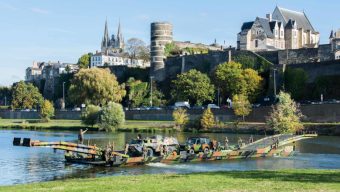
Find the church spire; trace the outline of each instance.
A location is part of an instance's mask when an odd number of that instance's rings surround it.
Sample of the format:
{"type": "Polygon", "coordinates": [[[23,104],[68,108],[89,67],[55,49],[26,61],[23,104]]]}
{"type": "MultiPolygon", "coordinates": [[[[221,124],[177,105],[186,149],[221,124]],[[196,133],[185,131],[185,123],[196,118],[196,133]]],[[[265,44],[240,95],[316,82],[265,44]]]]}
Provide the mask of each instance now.
{"type": "Polygon", "coordinates": [[[119,48],[123,48],[124,46],[124,42],[121,30],[120,18],[119,21],[119,22],[117,34],[116,39],[117,37],[117,47],[119,48]]]}
{"type": "Polygon", "coordinates": [[[102,45],[102,46],[107,47],[109,43],[109,39],[110,41],[108,31],[107,18],[105,22],[104,35],[102,45]]]}

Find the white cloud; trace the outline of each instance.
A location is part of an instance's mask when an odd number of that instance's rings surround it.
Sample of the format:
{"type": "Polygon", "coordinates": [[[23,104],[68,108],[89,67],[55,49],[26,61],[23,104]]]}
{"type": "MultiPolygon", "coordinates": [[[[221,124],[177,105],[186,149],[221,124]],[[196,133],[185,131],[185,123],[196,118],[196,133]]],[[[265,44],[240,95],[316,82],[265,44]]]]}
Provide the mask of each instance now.
{"type": "Polygon", "coordinates": [[[38,8],[34,7],[36,8],[31,8],[31,11],[35,13],[42,14],[49,14],[49,11],[48,11],[44,9],[38,8]]]}

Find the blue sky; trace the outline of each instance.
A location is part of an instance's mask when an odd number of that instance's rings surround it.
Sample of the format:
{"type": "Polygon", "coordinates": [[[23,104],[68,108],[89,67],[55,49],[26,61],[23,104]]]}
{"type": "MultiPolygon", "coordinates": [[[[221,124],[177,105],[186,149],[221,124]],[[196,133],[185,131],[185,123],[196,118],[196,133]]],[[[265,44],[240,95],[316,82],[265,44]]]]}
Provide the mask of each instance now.
{"type": "Polygon", "coordinates": [[[103,35],[105,18],[108,18],[109,32],[116,33],[119,19],[120,19],[125,40],[134,37],[140,38],[149,45],[150,23],[154,21],[170,21],[174,26],[174,40],[200,42],[210,44],[216,39],[221,45],[225,40],[227,45],[236,45],[236,36],[243,22],[254,20],[256,16],[265,17],[265,13],[271,13],[277,5],[282,7],[299,11],[305,10],[314,27],[321,33],[321,43],[327,43],[330,30],[340,28],[340,13],[338,9],[340,5],[340,1],[336,0],[321,1],[299,0],[279,0],[275,1],[265,0],[245,0],[241,1],[213,0],[170,0],[166,1],[158,0],[79,0],[0,0],[0,85],[9,85],[24,78],[26,68],[32,65],[32,61],[57,61],[75,63],[82,53],[93,52],[100,49],[100,42],[103,35]]]}

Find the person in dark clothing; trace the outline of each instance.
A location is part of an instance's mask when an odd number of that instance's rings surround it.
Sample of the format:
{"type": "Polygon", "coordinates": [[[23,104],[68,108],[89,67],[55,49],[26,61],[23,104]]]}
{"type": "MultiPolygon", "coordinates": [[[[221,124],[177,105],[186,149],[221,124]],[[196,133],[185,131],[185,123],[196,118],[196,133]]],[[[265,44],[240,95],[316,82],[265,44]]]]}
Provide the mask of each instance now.
{"type": "Polygon", "coordinates": [[[84,132],[81,128],[79,131],[78,138],[78,142],[79,144],[83,144],[84,136],[84,135],[88,130],[87,128],[84,132]]]}

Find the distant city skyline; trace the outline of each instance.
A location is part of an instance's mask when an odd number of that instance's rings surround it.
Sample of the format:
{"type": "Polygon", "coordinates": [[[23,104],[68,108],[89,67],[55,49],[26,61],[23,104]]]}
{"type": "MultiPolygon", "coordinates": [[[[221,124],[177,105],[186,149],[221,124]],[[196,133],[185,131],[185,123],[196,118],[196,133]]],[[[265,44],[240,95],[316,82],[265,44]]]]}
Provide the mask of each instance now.
{"type": "Polygon", "coordinates": [[[254,20],[257,16],[265,18],[266,13],[272,13],[276,6],[299,11],[305,11],[316,30],[320,32],[321,44],[328,43],[328,38],[331,30],[340,28],[340,15],[337,10],[340,2],[333,0],[323,3],[311,1],[280,0],[274,1],[244,1],[232,2],[220,0],[212,1],[197,1],[191,0],[181,1],[177,0],[167,1],[152,0],[148,1],[128,0],[108,0],[95,2],[86,0],[82,1],[78,0],[70,1],[63,0],[57,1],[31,0],[21,1],[17,0],[9,1],[0,0],[0,21],[2,26],[0,34],[0,85],[10,85],[14,82],[24,79],[26,68],[32,65],[32,61],[57,61],[71,63],[76,63],[79,57],[85,53],[99,51],[104,31],[104,25],[107,17],[109,34],[115,34],[120,20],[125,41],[133,37],[141,38],[146,44],[150,44],[150,23],[156,21],[167,21],[173,24],[174,40],[187,41],[210,44],[216,39],[219,44],[236,46],[237,36],[243,22],[254,20]]]}

